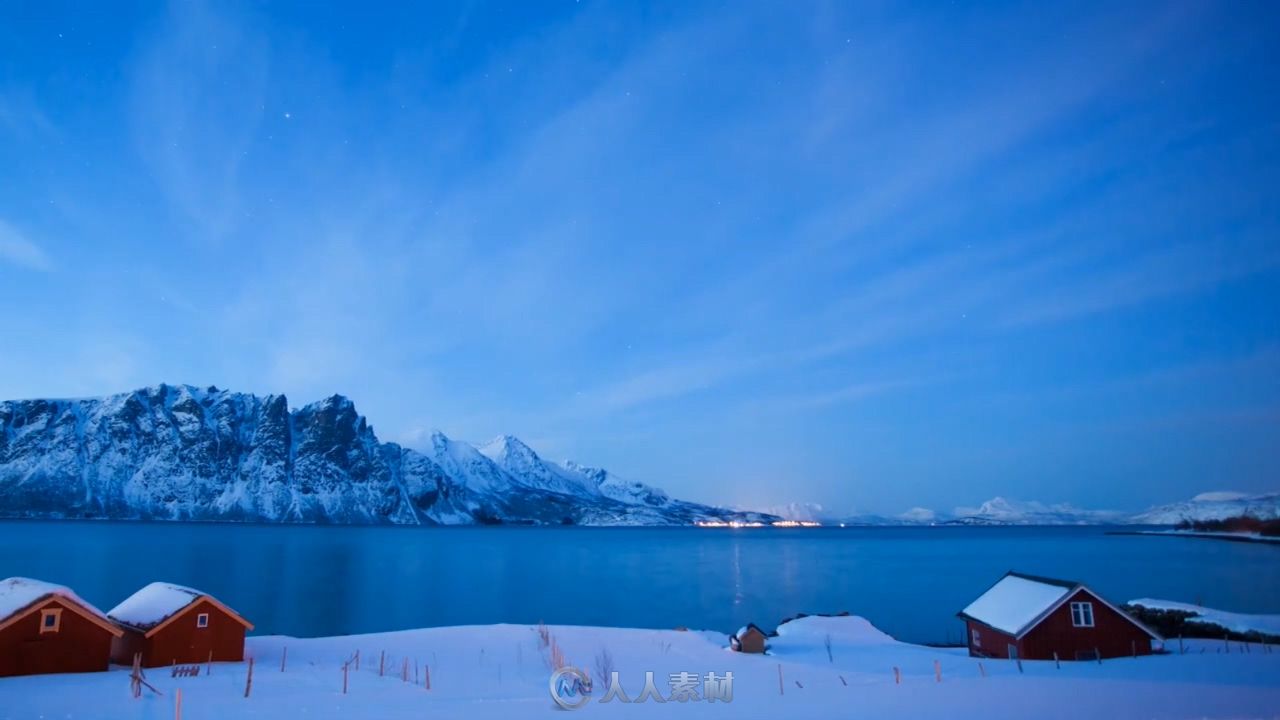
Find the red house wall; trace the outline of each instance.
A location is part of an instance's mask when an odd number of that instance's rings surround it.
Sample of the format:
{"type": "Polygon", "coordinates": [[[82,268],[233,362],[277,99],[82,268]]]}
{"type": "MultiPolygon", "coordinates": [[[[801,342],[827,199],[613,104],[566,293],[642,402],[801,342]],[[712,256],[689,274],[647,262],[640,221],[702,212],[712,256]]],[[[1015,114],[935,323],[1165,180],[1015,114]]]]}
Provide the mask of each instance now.
{"type": "Polygon", "coordinates": [[[966,621],[967,637],[970,656],[979,657],[1008,658],[1008,645],[1017,643],[1014,637],[973,621],[966,621]],[[975,643],[975,630],[978,634],[981,644],[975,643]]]}
{"type": "Polygon", "coordinates": [[[1103,658],[1130,656],[1135,651],[1140,655],[1149,655],[1152,649],[1150,636],[1122,614],[1112,609],[1083,588],[1023,637],[1020,649],[1023,659],[1052,659],[1054,651],[1062,660],[1075,660],[1078,653],[1091,653],[1096,649],[1103,658]],[[1070,602],[1092,602],[1094,621],[1094,627],[1075,627],[1072,623],[1070,602]]]}
{"type": "Polygon", "coordinates": [[[748,631],[738,638],[739,642],[739,652],[760,654],[765,652],[766,648],[766,636],[752,627],[748,631]]]}
{"type": "Polygon", "coordinates": [[[109,631],[85,618],[70,608],[70,604],[56,598],[50,598],[29,609],[20,620],[0,631],[0,676],[101,671],[108,670],[113,635],[109,631]],[[57,632],[40,633],[41,610],[61,608],[60,627],[57,632]]]}
{"type": "Polygon", "coordinates": [[[134,653],[141,652],[143,667],[159,667],[174,664],[194,664],[209,661],[211,652],[213,661],[243,661],[246,629],[238,620],[206,600],[200,600],[184,609],[175,619],[148,639],[143,633],[125,628],[125,635],[113,644],[111,654],[115,663],[128,665],[132,663],[134,653]],[[197,616],[202,613],[209,613],[209,625],[204,628],[197,627],[197,616]]]}

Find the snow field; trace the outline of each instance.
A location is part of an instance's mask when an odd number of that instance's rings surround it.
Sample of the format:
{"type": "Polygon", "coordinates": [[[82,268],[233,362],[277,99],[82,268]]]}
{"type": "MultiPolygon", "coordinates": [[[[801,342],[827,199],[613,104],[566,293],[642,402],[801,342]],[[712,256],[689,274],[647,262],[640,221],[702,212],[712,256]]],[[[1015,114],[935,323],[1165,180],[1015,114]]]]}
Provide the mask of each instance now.
{"type": "MultiPolygon", "coordinates": [[[[546,628],[567,662],[595,677],[606,649],[628,697],[637,698],[649,671],[665,696],[673,673],[733,675],[733,702],[598,703],[606,688],[597,677],[592,700],[578,711],[583,717],[886,718],[1280,718],[1280,648],[1251,647],[1249,652],[1221,653],[1221,641],[1185,641],[1186,653],[1079,663],[1023,661],[1021,673],[1014,662],[970,659],[963,649],[941,649],[898,642],[859,617],[809,617],[782,625],[766,656],[730,652],[725,634],[712,632],[560,626],[546,628]]],[[[248,663],[214,663],[211,674],[174,678],[166,667],[149,671],[147,677],[164,695],[128,696],[128,671],[0,679],[0,719],[173,718],[175,691],[182,690],[184,720],[235,718],[345,719],[565,717],[549,697],[550,656],[536,626],[492,625],[425,629],[355,636],[305,639],[276,636],[250,637],[246,652],[256,660],[250,697],[244,698],[248,663]],[[347,664],[347,693],[343,693],[343,663],[347,664]],[[350,661],[360,651],[359,669],[350,661]]]]}

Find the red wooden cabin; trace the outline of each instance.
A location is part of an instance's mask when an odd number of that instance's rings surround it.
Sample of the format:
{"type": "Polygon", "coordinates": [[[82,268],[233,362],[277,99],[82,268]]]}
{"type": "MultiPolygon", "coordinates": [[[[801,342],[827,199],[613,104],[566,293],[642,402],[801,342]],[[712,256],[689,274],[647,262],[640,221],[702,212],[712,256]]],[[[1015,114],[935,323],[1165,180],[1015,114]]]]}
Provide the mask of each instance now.
{"type": "Polygon", "coordinates": [[[732,650],[745,653],[764,654],[767,649],[767,634],[753,623],[749,623],[730,637],[730,646],[732,650]]]}
{"type": "Polygon", "coordinates": [[[102,612],[82,600],[67,588],[36,580],[15,577],[0,581],[0,676],[101,671],[108,670],[112,640],[123,634],[102,612]]]}
{"type": "Polygon", "coordinates": [[[142,667],[200,663],[208,661],[243,661],[245,634],[254,627],[234,611],[216,599],[198,590],[168,583],[157,582],[144,587],[108,612],[108,616],[123,629],[124,633],[112,644],[111,657],[118,664],[132,664],[135,653],[141,653],[142,667]]]}
{"type": "Polygon", "coordinates": [[[1010,572],[957,615],[967,623],[969,655],[980,657],[1038,659],[1087,660],[1152,653],[1152,641],[1163,642],[1162,638],[1149,628],[1081,583],[1010,572]]]}

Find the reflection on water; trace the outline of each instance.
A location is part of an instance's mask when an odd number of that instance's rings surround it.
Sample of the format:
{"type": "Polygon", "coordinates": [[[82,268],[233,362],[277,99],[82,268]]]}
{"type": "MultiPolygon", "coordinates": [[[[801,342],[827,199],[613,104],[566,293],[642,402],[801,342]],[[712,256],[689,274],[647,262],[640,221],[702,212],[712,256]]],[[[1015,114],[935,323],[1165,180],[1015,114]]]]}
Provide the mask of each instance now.
{"type": "Polygon", "coordinates": [[[735,538],[732,542],[733,552],[733,576],[735,592],[734,595],[734,605],[739,606],[743,604],[744,600],[744,590],[742,574],[741,557],[741,545],[735,538]]]}
{"type": "Polygon", "coordinates": [[[507,622],[704,628],[731,631],[751,620],[766,627],[798,612],[854,612],[900,638],[917,641],[958,640],[962,634],[954,613],[1010,568],[1083,580],[1119,601],[1141,596],[1204,601],[1207,605],[1248,612],[1280,612],[1280,548],[1248,544],[1105,535],[1099,528],[873,528],[775,529],[405,528],[107,523],[0,522],[0,576],[26,575],[71,585],[91,602],[107,609],[150,580],[166,580],[199,587],[229,602],[256,624],[257,632],[308,636],[370,632],[426,626],[507,622]]]}

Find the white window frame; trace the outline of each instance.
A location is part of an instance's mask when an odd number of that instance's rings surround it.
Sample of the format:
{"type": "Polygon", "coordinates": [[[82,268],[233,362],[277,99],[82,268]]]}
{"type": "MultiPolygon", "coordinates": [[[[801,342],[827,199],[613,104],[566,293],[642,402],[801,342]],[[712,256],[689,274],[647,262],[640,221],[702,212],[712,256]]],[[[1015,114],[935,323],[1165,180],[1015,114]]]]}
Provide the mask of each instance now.
{"type": "Polygon", "coordinates": [[[1070,603],[1070,608],[1072,623],[1073,627],[1081,627],[1090,628],[1095,627],[1095,619],[1092,602],[1084,601],[1070,603]]]}
{"type": "Polygon", "coordinates": [[[209,627],[209,613],[198,613],[196,620],[196,627],[201,629],[209,627]]]}
{"type": "Polygon", "coordinates": [[[981,648],[981,638],[979,630],[976,628],[971,629],[971,638],[973,646],[977,648],[981,648]]]}

